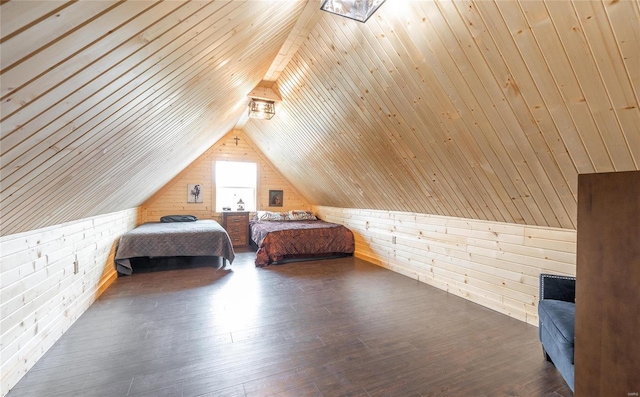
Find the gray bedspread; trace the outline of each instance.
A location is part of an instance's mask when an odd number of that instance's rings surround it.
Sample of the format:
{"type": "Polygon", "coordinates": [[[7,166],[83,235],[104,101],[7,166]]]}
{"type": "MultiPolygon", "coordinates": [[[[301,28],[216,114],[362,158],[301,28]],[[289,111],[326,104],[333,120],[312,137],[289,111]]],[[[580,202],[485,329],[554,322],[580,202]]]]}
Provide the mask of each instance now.
{"type": "Polygon", "coordinates": [[[160,223],[158,222],[146,223],[124,234],[120,239],[115,256],[116,270],[121,273],[128,275],[132,274],[132,267],[129,259],[137,257],[162,257],[185,256],[217,256],[222,257],[232,263],[235,255],[231,241],[225,229],[217,222],[213,220],[201,220],[193,222],[160,223]]]}

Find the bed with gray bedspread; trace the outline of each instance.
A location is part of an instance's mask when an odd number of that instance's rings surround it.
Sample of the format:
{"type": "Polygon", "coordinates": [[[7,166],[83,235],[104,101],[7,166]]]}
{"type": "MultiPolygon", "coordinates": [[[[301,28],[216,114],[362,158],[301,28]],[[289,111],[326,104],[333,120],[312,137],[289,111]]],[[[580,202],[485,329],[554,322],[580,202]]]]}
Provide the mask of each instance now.
{"type": "Polygon", "coordinates": [[[232,263],[235,255],[231,241],[225,229],[217,222],[213,220],[200,220],[193,222],[178,222],[164,223],[156,222],[146,223],[124,234],[120,239],[115,255],[116,269],[120,274],[132,275],[131,258],[142,257],[208,256],[222,257],[232,263]]]}

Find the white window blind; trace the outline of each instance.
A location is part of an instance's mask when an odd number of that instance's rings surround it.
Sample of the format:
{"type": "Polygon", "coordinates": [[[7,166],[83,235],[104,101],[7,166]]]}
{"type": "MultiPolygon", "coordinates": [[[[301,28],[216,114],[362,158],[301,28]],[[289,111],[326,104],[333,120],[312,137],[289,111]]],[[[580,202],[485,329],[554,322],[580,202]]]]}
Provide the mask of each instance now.
{"type": "Polygon", "coordinates": [[[237,210],[238,204],[237,204],[240,199],[245,203],[244,207],[246,211],[256,211],[256,205],[257,169],[257,163],[224,161],[215,161],[215,168],[216,200],[216,211],[220,212],[223,211],[223,207],[229,207],[233,211],[237,210]]]}

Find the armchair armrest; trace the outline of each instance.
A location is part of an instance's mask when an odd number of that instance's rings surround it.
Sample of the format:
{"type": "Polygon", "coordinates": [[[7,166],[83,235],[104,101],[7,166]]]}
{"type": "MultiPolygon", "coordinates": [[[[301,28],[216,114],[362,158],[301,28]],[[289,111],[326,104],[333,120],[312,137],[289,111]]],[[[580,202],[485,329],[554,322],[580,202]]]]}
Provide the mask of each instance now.
{"type": "Polygon", "coordinates": [[[540,274],[540,300],[547,299],[559,300],[569,302],[575,302],[575,287],[576,277],[547,274],[540,274]]]}

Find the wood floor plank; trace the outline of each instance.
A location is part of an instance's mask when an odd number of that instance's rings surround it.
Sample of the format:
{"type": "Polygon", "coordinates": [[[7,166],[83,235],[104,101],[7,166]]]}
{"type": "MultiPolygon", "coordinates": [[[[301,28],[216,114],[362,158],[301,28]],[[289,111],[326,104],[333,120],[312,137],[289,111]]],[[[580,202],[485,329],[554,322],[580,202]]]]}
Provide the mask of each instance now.
{"type": "Polygon", "coordinates": [[[543,359],[535,327],[354,257],[254,268],[255,252],[238,252],[233,265],[222,270],[219,260],[169,261],[140,265],[132,276],[119,278],[6,396],[174,396],[185,397],[330,396],[522,396],[572,396],[557,370],[543,359]]]}

